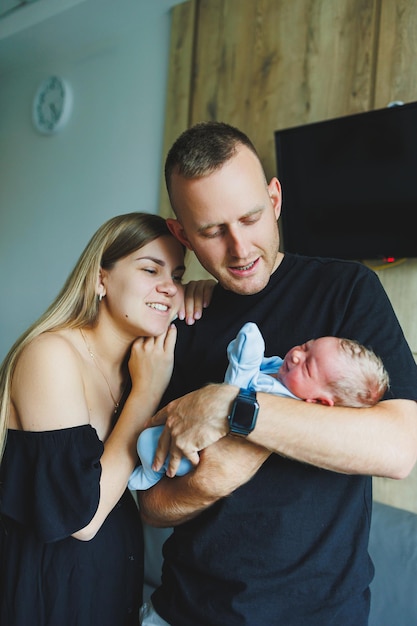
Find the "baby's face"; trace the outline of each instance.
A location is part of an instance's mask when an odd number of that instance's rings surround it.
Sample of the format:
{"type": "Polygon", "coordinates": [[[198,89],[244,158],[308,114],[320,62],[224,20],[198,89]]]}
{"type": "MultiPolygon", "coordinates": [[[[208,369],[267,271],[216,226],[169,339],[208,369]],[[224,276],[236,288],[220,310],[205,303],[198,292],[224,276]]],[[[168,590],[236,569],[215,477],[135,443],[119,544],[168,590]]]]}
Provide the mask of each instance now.
{"type": "Polygon", "coordinates": [[[328,388],[329,381],[344,376],[344,361],[339,339],[335,337],[322,337],[291,348],[284,358],[283,363],[278,372],[277,378],[295,395],[307,401],[328,403],[327,400],[332,400],[332,395],[328,388]]]}

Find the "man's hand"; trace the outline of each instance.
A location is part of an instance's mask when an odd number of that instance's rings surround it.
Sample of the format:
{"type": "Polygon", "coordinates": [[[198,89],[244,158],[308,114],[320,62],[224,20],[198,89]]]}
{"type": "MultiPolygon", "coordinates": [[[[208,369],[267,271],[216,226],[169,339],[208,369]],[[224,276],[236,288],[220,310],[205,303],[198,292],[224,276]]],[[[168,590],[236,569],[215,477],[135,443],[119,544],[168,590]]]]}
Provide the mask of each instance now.
{"type": "Polygon", "coordinates": [[[172,401],[148,421],[147,426],[153,426],[165,423],[165,427],[160,437],[152,469],[159,471],[168,455],[170,456],[167,471],[169,477],[175,476],[182,456],[188,458],[195,467],[199,462],[199,452],[229,433],[229,428],[227,418],[230,412],[232,404],[239,390],[236,386],[221,384],[211,384],[172,401]]]}
{"type": "Polygon", "coordinates": [[[144,521],[151,525],[161,527],[169,527],[178,525],[195,517],[220,499],[228,496],[251,479],[270,455],[269,451],[242,438],[229,435],[218,440],[215,444],[208,447],[201,452],[201,460],[196,469],[184,476],[178,477],[173,480],[164,478],[150,489],[138,491],[141,515],[144,521]]]}

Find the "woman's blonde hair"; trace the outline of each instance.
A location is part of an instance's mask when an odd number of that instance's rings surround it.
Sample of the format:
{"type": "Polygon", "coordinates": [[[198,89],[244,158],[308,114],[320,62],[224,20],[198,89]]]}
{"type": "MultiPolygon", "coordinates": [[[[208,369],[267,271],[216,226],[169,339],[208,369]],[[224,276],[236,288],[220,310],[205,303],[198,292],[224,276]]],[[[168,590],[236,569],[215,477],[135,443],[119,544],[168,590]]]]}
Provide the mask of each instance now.
{"type": "Polygon", "coordinates": [[[42,333],[67,328],[76,328],[95,325],[98,317],[98,303],[97,290],[100,268],[111,269],[116,262],[152,241],[162,236],[172,236],[163,217],[148,213],[134,212],[111,218],[97,230],[88,243],[57,297],[40,318],[31,325],[17,340],[11,348],[0,367],[0,461],[3,454],[8,425],[10,405],[11,382],[18,358],[25,346],[42,333]]]}

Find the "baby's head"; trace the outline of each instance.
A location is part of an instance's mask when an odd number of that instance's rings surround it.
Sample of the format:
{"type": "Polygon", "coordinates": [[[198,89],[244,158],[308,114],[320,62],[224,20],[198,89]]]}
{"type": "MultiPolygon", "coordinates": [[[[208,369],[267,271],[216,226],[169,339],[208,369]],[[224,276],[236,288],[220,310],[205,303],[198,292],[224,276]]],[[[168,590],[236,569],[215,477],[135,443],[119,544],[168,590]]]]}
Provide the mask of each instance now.
{"type": "Polygon", "coordinates": [[[389,378],[381,359],[371,350],[354,340],[327,336],[311,340],[300,346],[293,347],[285,356],[284,361],[278,372],[277,377],[294,395],[309,402],[316,402],[329,405],[359,407],[369,407],[381,400],[389,384],[389,378]]]}

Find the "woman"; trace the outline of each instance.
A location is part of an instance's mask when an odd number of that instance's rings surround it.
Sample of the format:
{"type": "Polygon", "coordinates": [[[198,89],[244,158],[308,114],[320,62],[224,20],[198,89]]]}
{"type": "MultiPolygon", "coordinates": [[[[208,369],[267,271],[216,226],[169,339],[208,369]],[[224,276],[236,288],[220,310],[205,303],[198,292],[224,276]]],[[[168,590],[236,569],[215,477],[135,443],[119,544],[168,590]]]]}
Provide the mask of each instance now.
{"type": "Polygon", "coordinates": [[[171,234],[161,216],[133,212],[110,219],[93,236],[57,298],[40,319],[14,344],[0,369],[0,449],[5,449],[0,468],[0,623],[10,626],[97,626],[118,626],[138,624],[138,613],[142,600],[143,568],[143,542],[140,519],[133,498],[125,486],[137,460],[136,442],[146,420],[154,413],[172,373],[176,328],[171,323],[175,316],[188,317],[193,304],[198,319],[212,283],[205,283],[191,295],[186,308],[181,282],[184,271],[184,248],[171,234]]]}

